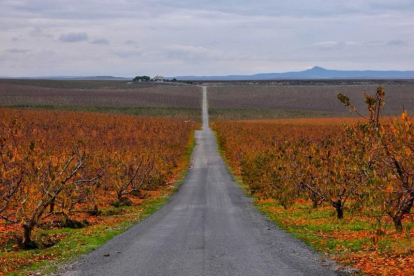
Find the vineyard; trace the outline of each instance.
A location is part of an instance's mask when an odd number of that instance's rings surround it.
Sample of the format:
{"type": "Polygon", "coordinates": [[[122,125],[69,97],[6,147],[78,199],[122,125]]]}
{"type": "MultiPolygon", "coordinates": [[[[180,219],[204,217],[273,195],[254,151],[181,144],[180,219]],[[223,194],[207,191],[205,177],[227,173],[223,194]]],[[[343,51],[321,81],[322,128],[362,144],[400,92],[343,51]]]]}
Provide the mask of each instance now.
{"type": "MultiPolygon", "coordinates": [[[[368,108],[367,119],[351,119],[345,124],[341,126],[338,122],[345,119],[316,119],[267,121],[215,122],[211,125],[217,133],[218,142],[229,165],[234,172],[257,198],[258,207],[265,212],[280,225],[316,248],[332,254],[338,260],[351,264],[367,273],[378,274],[412,275],[414,264],[414,226],[412,209],[414,201],[414,128],[405,110],[399,119],[381,117],[386,98],[384,88],[379,88],[374,96],[365,95],[365,103],[368,108]]],[[[339,94],[340,101],[352,111],[359,112],[346,95],[339,94]]]]}
{"type": "Polygon", "coordinates": [[[190,119],[200,121],[200,112],[201,96],[199,87],[189,86],[179,86],[135,84],[127,84],[126,82],[114,81],[101,82],[97,81],[66,81],[32,80],[21,81],[11,80],[0,80],[0,107],[6,107],[26,109],[38,109],[55,110],[78,111],[112,113],[121,113],[134,115],[181,118],[182,119],[190,119]]]}
{"type": "MultiPolygon", "coordinates": [[[[55,88],[60,89],[80,89],[85,90],[90,89],[99,90],[103,89],[107,90],[122,89],[134,89],[134,86],[132,86],[125,81],[103,80],[65,80],[35,79],[0,79],[0,84],[15,85],[31,87],[55,88]]],[[[145,85],[140,83],[140,88],[150,87],[154,85],[149,84],[145,85]]]]}
{"type": "MultiPolygon", "coordinates": [[[[351,85],[335,84],[328,83],[326,84],[304,85],[233,85],[209,87],[209,104],[211,120],[234,120],[257,119],[272,119],[318,117],[349,117],[350,115],[336,99],[338,93],[346,94],[365,115],[364,103],[359,99],[362,92],[375,90],[376,86],[372,84],[362,85],[364,84],[351,85]]],[[[393,116],[400,115],[403,107],[410,112],[414,112],[414,103],[412,95],[414,91],[414,86],[411,84],[400,84],[385,84],[384,88],[387,90],[387,104],[383,110],[384,115],[393,116]]]]}
{"type": "Polygon", "coordinates": [[[189,151],[193,142],[193,135],[197,124],[192,121],[137,117],[132,116],[85,113],[0,109],[0,222],[0,264],[3,273],[47,259],[57,258],[59,254],[53,251],[41,254],[31,250],[20,253],[23,249],[46,248],[65,241],[65,234],[59,234],[58,229],[91,228],[120,224],[123,216],[127,219],[133,220],[126,206],[135,206],[142,211],[144,207],[139,207],[143,201],[152,201],[151,197],[159,197],[161,191],[182,175],[188,165],[189,151]]]}

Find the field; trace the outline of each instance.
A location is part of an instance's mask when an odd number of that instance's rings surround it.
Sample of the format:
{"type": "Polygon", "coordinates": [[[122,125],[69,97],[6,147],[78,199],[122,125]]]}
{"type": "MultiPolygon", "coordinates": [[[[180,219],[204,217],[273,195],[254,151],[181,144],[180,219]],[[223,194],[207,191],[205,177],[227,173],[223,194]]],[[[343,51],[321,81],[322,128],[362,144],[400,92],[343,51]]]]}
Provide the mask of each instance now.
{"type": "MultiPolygon", "coordinates": [[[[349,264],[370,275],[410,274],[414,265],[414,217],[412,211],[414,200],[413,121],[406,115],[414,112],[413,82],[395,81],[383,82],[387,95],[372,82],[288,82],[261,82],[251,85],[242,82],[226,83],[207,83],[209,112],[221,151],[234,175],[256,200],[257,207],[280,226],[318,250],[345,264],[349,264]],[[366,120],[348,111],[355,108],[371,120],[366,120]],[[338,92],[347,95],[340,103],[338,92]],[[364,99],[363,92],[375,95],[364,99]]],[[[72,259],[95,248],[150,214],[161,206],[176,187],[174,183],[185,173],[194,141],[193,135],[201,120],[201,91],[199,87],[186,85],[133,84],[121,81],[0,80],[0,250],[0,274],[12,272],[22,273],[42,267],[47,272],[54,269],[58,263],[72,259]]]]}
{"type": "Polygon", "coordinates": [[[399,119],[378,117],[385,98],[383,91],[379,89],[375,97],[365,99],[370,111],[369,120],[354,118],[307,119],[231,121],[212,122],[223,155],[234,174],[252,195],[257,197],[256,205],[277,224],[320,251],[345,264],[349,264],[371,275],[412,275],[414,264],[414,216],[412,212],[414,197],[413,167],[414,163],[413,140],[414,135],[413,120],[404,112],[399,119]]]}
{"type": "Polygon", "coordinates": [[[119,81],[62,81],[40,80],[0,80],[0,107],[7,107],[25,109],[35,109],[81,111],[112,113],[118,113],[147,116],[167,117],[189,119],[200,121],[200,115],[201,97],[200,88],[192,86],[176,85],[135,84],[119,81]]]}
{"type": "MultiPolygon", "coordinates": [[[[219,120],[271,119],[290,118],[323,117],[347,117],[352,116],[337,99],[337,94],[340,93],[346,94],[352,101],[357,103],[356,107],[365,110],[362,96],[363,92],[372,93],[376,91],[377,85],[373,84],[334,84],[329,83],[323,84],[302,85],[300,82],[296,85],[287,84],[289,85],[231,85],[213,86],[209,87],[209,110],[212,121],[219,120]]],[[[384,86],[387,92],[387,103],[383,111],[385,115],[397,115],[401,113],[404,108],[410,112],[414,112],[414,85],[411,83],[397,83],[385,83],[384,86]]]]}
{"type": "MultiPolygon", "coordinates": [[[[32,87],[56,88],[61,89],[116,89],[129,89],[133,88],[130,83],[123,81],[108,81],[70,80],[60,80],[24,79],[0,79],[0,84],[16,85],[20,85],[32,87]]],[[[142,87],[150,87],[153,85],[138,84],[142,87]]]]}
{"type": "Polygon", "coordinates": [[[172,193],[174,182],[180,179],[188,167],[189,157],[194,140],[194,130],[199,126],[193,121],[171,119],[75,112],[4,109],[0,110],[0,161],[1,180],[0,193],[0,274],[30,268],[36,268],[52,260],[59,261],[71,259],[96,247],[151,213],[166,201],[166,196],[172,193]]]}

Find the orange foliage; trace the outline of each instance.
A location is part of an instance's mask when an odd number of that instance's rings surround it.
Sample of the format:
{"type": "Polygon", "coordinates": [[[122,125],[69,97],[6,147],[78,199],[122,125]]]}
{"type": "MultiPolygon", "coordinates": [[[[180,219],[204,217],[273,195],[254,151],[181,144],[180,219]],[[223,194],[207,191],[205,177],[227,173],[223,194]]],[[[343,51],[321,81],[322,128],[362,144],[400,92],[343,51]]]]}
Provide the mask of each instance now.
{"type": "Polygon", "coordinates": [[[39,111],[27,111],[7,109],[0,109],[0,218],[6,224],[0,224],[0,231],[18,225],[24,230],[23,247],[36,247],[31,238],[31,232],[38,226],[62,227],[70,223],[76,223],[85,219],[87,213],[89,223],[94,221],[94,217],[100,214],[99,209],[113,204],[117,206],[128,205],[139,202],[143,190],[153,190],[172,181],[186,166],[188,149],[193,138],[193,132],[196,126],[194,122],[180,120],[86,113],[39,111]]]}
{"type": "MultiPolygon", "coordinates": [[[[215,122],[211,125],[217,134],[219,144],[229,164],[237,175],[248,185],[256,196],[263,199],[275,199],[286,209],[299,200],[309,200],[315,209],[324,202],[332,206],[339,219],[343,219],[346,204],[352,213],[370,217],[381,223],[387,215],[394,224],[397,232],[403,232],[402,222],[410,213],[414,203],[414,130],[412,122],[405,111],[400,119],[380,118],[380,114],[385,101],[385,92],[383,88],[379,88],[374,96],[365,95],[365,100],[370,114],[369,118],[363,119],[358,118],[269,120],[259,121],[215,122]]],[[[340,94],[338,98],[352,111],[358,112],[346,96],[340,94]]]]}

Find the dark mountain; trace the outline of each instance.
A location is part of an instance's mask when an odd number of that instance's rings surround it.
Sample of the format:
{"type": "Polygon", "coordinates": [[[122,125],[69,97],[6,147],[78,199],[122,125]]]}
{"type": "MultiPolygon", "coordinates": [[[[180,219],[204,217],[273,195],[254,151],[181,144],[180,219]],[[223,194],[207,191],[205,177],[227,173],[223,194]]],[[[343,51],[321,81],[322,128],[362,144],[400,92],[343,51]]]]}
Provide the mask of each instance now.
{"type": "Polygon", "coordinates": [[[174,77],[180,80],[264,80],[287,79],[414,79],[414,71],[375,71],[371,70],[363,71],[352,71],[330,70],[316,66],[311,69],[297,72],[275,73],[264,73],[252,75],[239,75],[217,76],[182,76],[174,77]]]}

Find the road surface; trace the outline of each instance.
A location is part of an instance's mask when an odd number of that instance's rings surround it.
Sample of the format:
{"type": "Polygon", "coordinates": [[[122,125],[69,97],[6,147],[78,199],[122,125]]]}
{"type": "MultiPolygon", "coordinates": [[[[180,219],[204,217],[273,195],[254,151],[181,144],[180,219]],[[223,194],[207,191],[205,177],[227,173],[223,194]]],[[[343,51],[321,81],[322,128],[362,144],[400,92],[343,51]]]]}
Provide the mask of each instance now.
{"type": "Polygon", "coordinates": [[[320,263],[320,256],[310,249],[304,244],[278,228],[252,206],[252,199],[248,198],[233,180],[217,149],[215,137],[208,124],[207,89],[203,86],[203,129],[196,132],[196,146],[192,156],[193,162],[188,174],[178,191],[163,208],[144,221],[136,225],[124,233],[116,237],[103,246],[82,258],[73,265],[60,273],[66,275],[183,275],[192,275],[334,275],[334,272],[320,263]]]}

